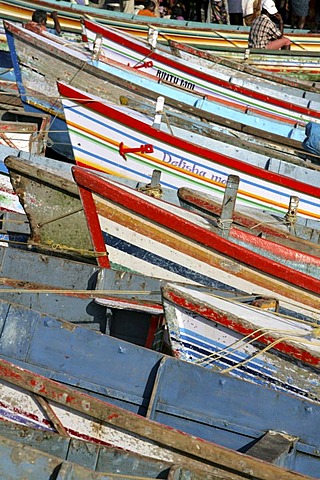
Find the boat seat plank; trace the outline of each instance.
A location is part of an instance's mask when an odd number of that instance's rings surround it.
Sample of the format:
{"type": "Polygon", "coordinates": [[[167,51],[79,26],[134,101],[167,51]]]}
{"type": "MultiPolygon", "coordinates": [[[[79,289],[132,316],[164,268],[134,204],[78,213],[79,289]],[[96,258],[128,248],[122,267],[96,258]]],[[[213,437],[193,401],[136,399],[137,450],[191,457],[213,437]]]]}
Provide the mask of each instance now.
{"type": "Polygon", "coordinates": [[[258,440],[246,453],[256,458],[275,464],[280,465],[283,463],[283,459],[291,452],[295,445],[298,440],[298,437],[293,437],[281,432],[268,431],[265,435],[258,440]]]}

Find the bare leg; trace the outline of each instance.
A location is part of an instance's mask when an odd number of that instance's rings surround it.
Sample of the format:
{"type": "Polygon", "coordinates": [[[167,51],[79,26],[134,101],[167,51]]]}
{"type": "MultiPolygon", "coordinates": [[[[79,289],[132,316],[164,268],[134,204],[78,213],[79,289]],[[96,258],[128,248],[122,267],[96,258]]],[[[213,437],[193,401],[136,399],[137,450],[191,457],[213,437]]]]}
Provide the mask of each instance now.
{"type": "Polygon", "coordinates": [[[303,29],[305,24],[306,17],[305,16],[303,17],[297,17],[297,28],[299,29],[303,29]]]}

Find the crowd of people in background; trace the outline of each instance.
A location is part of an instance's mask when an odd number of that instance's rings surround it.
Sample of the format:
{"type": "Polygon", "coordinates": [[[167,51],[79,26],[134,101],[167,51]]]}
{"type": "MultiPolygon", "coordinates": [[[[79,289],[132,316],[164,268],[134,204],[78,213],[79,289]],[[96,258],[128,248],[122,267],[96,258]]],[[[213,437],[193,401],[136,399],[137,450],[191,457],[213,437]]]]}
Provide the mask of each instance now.
{"type": "MultiPolygon", "coordinates": [[[[232,25],[246,25],[250,26],[252,22],[261,12],[261,0],[160,0],[158,3],[154,2],[156,6],[152,13],[157,16],[182,20],[199,21],[208,21],[211,23],[229,23],[232,25]]],[[[310,13],[310,0],[275,0],[276,8],[284,22],[289,27],[301,29],[305,28],[306,19],[310,13]]],[[[133,0],[121,0],[122,4],[121,10],[127,13],[137,13],[141,14],[134,4],[138,3],[133,0]]],[[[319,1],[315,1],[315,10],[319,9],[318,5],[319,1]]],[[[316,10],[313,16],[320,15],[316,10]]],[[[143,11],[149,8],[144,6],[143,11]]],[[[146,0],[149,5],[151,0],[146,0]]]]}
{"type": "MultiPolygon", "coordinates": [[[[136,7],[135,0],[120,0],[120,11],[150,17],[162,17],[179,20],[191,20],[202,21],[204,12],[210,12],[210,17],[204,20],[213,23],[229,23],[233,25],[245,25],[250,27],[248,44],[248,48],[277,49],[290,49],[291,41],[283,35],[285,23],[293,28],[304,28],[312,0],[145,0],[144,5],[136,7]]],[[[50,14],[55,27],[50,31],[46,26],[48,14],[41,10],[36,10],[33,14],[31,21],[25,24],[25,28],[40,34],[46,31],[59,35],[61,30],[56,11],[50,14]]],[[[315,7],[315,16],[316,24],[320,22],[320,17],[316,0],[315,7]]]]}
{"type": "MultiPolygon", "coordinates": [[[[228,23],[232,25],[245,25],[250,26],[252,22],[261,12],[261,0],[153,0],[142,0],[141,4],[136,0],[114,0],[120,2],[120,11],[129,14],[137,14],[147,16],[155,16],[180,20],[216,23],[228,23]]],[[[294,28],[302,29],[306,28],[306,21],[309,17],[309,24],[307,28],[312,28],[318,31],[320,24],[320,0],[274,0],[278,12],[286,26],[294,28]]],[[[108,0],[69,0],[73,3],[77,3],[102,8],[107,8],[108,0]]]]}

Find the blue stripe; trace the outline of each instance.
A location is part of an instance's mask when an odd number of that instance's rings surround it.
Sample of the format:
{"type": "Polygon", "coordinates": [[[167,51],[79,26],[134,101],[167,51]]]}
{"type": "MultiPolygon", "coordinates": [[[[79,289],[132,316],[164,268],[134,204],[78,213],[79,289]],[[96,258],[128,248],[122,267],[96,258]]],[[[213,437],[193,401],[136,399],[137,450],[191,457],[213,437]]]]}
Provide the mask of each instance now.
{"type": "MultiPolygon", "coordinates": [[[[214,170],[212,167],[206,166],[205,168],[213,175],[218,175],[225,176],[227,180],[227,173],[217,169],[214,170]]],[[[68,109],[77,113],[77,115],[80,115],[84,118],[92,121],[92,119],[89,115],[79,111],[76,107],[68,107],[68,109]]],[[[248,185],[256,187],[259,186],[259,181],[255,181],[245,180],[242,177],[241,181],[243,185],[248,185]]],[[[276,195],[279,193],[277,187],[271,188],[265,184],[263,188],[266,192],[270,192],[276,195]]],[[[307,205],[312,205],[318,207],[318,203],[316,201],[312,202],[306,199],[301,199],[302,202],[307,205]]],[[[126,134],[127,137],[137,142],[142,142],[144,141],[130,134],[126,134]]],[[[114,132],[123,134],[119,128],[108,125],[109,129],[114,132]]],[[[171,155],[170,151],[166,150],[161,147],[157,146],[156,148],[160,151],[169,155],[171,155]]],[[[292,193],[281,192],[281,196],[282,195],[289,200],[292,194],[292,193]]],[[[105,127],[105,122],[103,121],[93,120],[98,125],[105,127]]],[[[193,165],[197,165],[193,160],[185,159],[186,161],[192,163],[193,165]]],[[[105,158],[99,158],[105,162],[111,163],[109,159],[106,162],[105,158]]],[[[93,153],[89,152],[91,156],[94,157],[93,153]]],[[[118,166],[120,163],[112,163],[118,166]]],[[[179,187],[173,186],[176,190],[179,187]]],[[[181,155],[184,152],[181,149],[181,155]]],[[[262,181],[269,182],[266,180],[260,180],[262,181]]],[[[180,158],[183,159],[185,158],[181,156],[180,158]]],[[[209,163],[212,160],[208,159],[209,163]]],[[[233,170],[230,166],[229,169],[233,170]]],[[[233,171],[238,172],[236,169],[233,171]]],[[[133,173],[137,173],[134,170],[133,173]]],[[[211,150],[213,153],[215,151],[211,150]]],[[[239,172],[240,174],[243,172],[239,172]]]]}
{"type": "Polygon", "coordinates": [[[228,289],[230,291],[240,292],[241,291],[226,284],[188,268],[172,261],[128,242],[117,237],[115,237],[106,232],[102,232],[104,240],[106,245],[114,248],[122,252],[124,252],[134,257],[142,260],[150,264],[164,269],[174,274],[176,274],[201,284],[218,288],[228,289]]]}
{"type": "MultiPolygon", "coordinates": [[[[277,390],[288,392],[306,398],[310,397],[310,393],[306,390],[304,390],[299,387],[292,384],[282,382],[281,380],[276,377],[277,373],[275,369],[274,374],[270,371],[261,368],[253,362],[249,362],[232,370],[229,374],[248,380],[257,384],[270,386],[270,383],[277,390]]],[[[231,355],[227,357],[222,357],[213,361],[216,367],[220,368],[233,367],[238,361],[233,359],[231,355]]],[[[184,344],[187,350],[187,355],[189,355],[191,363],[196,363],[195,360],[191,360],[192,356],[201,359],[201,355],[197,355],[197,350],[193,351],[192,346],[189,351],[190,345],[184,344]]],[[[211,364],[201,365],[204,368],[212,368],[211,364]]],[[[212,352],[204,352],[207,354],[214,353],[212,352]]],[[[219,352],[218,348],[217,352],[219,352]]]]}

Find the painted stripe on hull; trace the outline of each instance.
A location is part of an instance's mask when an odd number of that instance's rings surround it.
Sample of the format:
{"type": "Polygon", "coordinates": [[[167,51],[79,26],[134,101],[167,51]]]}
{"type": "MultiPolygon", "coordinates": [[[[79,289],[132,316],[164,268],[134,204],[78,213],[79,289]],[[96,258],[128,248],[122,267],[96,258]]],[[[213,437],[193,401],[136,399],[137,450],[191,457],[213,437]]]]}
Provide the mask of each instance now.
{"type": "MultiPolygon", "coordinates": [[[[222,259],[221,255],[212,253],[212,251],[192,241],[177,235],[169,230],[153,223],[145,218],[136,216],[129,216],[112,202],[109,204],[99,196],[94,195],[99,214],[98,219],[99,225],[104,237],[116,237],[127,243],[130,250],[133,245],[138,258],[127,256],[125,257],[122,251],[108,250],[108,257],[110,261],[143,274],[152,275],[156,277],[177,280],[173,278],[171,272],[155,269],[153,265],[146,261],[143,257],[146,251],[156,255],[161,258],[162,266],[167,264],[168,259],[183,266],[187,265],[191,271],[200,272],[206,272],[206,276],[224,284],[227,288],[238,289],[247,292],[259,291],[259,293],[271,296],[276,293],[262,286],[258,286],[260,274],[258,272],[255,276],[257,283],[233,273],[231,268],[222,269],[223,262],[219,263],[218,258],[222,259]]],[[[304,314],[308,311],[312,317],[312,309],[300,308],[296,302],[277,292],[277,298],[281,299],[285,308],[304,314]]],[[[91,215],[87,209],[89,226],[92,224],[91,215]]],[[[96,250],[98,245],[97,238],[93,237],[96,250]]],[[[156,200],[147,197],[151,204],[156,200]]],[[[101,244],[97,251],[102,253],[101,244]]],[[[229,265],[229,261],[226,257],[226,266],[229,265]]],[[[153,256],[148,255],[149,262],[153,256]]],[[[184,270],[183,275],[190,273],[184,270]]],[[[282,290],[279,283],[279,292],[282,290]]],[[[184,278],[185,282],[189,279],[184,278]]]]}
{"type": "MultiPolygon", "coordinates": [[[[160,168],[163,173],[162,181],[165,186],[176,188],[189,185],[208,192],[222,194],[228,175],[237,173],[241,179],[238,200],[242,203],[275,211],[279,213],[286,213],[291,195],[295,194],[300,197],[300,213],[311,218],[320,218],[320,206],[318,200],[290,189],[285,188],[248,175],[239,170],[225,167],[220,163],[194,155],[186,150],[180,150],[144,133],[128,128],[123,124],[118,124],[91,110],[86,109],[82,106],[77,107],[75,103],[65,100],[64,103],[69,132],[77,163],[90,166],[107,171],[125,176],[131,176],[140,181],[151,175],[153,168],[160,168]],[[154,154],[140,155],[127,154],[127,161],[123,160],[119,154],[119,146],[120,142],[132,147],[147,143],[153,144],[154,154]]],[[[269,172],[259,169],[267,178],[269,172]]],[[[239,165],[246,165],[239,161],[239,165]]],[[[131,117],[136,118],[133,112],[131,117]]]]}
{"type": "Polygon", "coordinates": [[[107,57],[126,65],[131,61],[138,65],[145,57],[152,60],[153,66],[142,70],[155,77],[183,87],[202,94],[228,99],[239,105],[255,107],[262,112],[271,112],[278,116],[306,122],[320,118],[319,112],[292,102],[284,101],[279,97],[267,96],[258,91],[239,86],[233,85],[225,80],[219,79],[211,75],[211,72],[204,70],[200,67],[196,68],[193,64],[181,62],[173,56],[150,51],[148,47],[128,37],[120,36],[117,31],[109,30],[97,24],[85,20],[89,41],[93,44],[97,33],[103,35],[102,42],[103,50],[107,57]],[[95,31],[90,31],[91,27],[95,31]]]}

